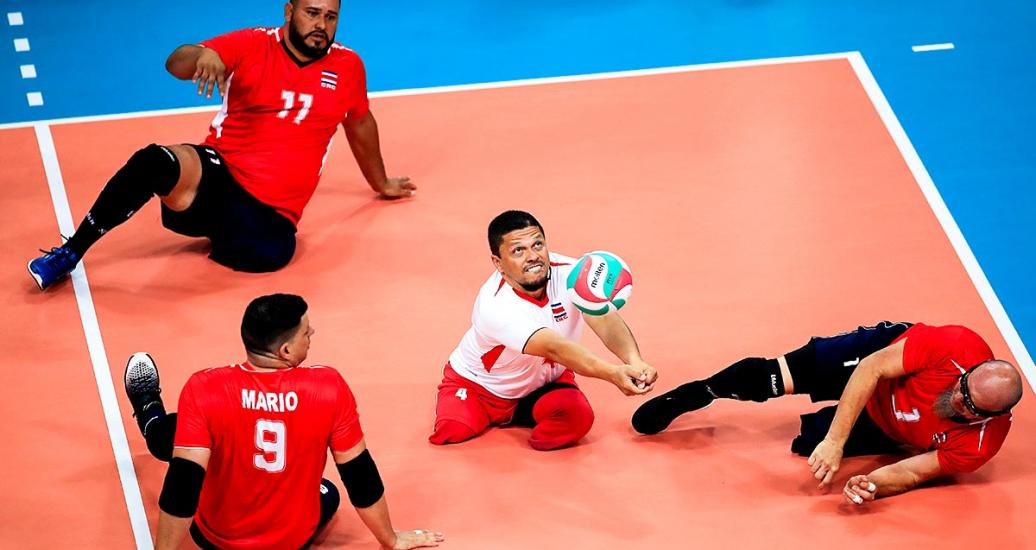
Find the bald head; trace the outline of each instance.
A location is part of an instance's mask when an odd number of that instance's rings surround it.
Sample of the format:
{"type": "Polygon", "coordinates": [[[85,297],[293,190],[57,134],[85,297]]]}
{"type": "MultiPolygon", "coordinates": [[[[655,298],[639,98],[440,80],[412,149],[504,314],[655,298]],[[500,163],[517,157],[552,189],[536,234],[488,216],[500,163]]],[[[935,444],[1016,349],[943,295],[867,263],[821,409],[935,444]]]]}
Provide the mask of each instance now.
{"type": "Polygon", "coordinates": [[[968,386],[973,403],[980,409],[993,412],[1009,410],[1020,401],[1023,391],[1023,380],[1017,369],[1010,362],[999,360],[991,360],[983,363],[973,370],[967,378],[968,386]]]}

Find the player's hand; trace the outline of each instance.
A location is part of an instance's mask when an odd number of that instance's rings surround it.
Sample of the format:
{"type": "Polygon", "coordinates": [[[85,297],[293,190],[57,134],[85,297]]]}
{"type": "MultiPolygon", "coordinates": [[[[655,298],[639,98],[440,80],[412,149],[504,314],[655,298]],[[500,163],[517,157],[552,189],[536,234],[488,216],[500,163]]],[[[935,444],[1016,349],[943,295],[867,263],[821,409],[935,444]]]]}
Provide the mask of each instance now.
{"type": "Polygon", "coordinates": [[[657,370],[641,358],[637,358],[630,361],[630,366],[640,371],[640,376],[636,377],[635,383],[638,387],[647,391],[650,391],[657,380],[658,376],[657,370]]]}
{"type": "Polygon", "coordinates": [[[815,478],[820,481],[818,488],[823,489],[829,484],[835,474],[839,469],[843,451],[842,446],[826,438],[814,449],[808,460],[808,463],[815,478]]]}
{"type": "Polygon", "coordinates": [[[866,475],[857,475],[851,477],[847,482],[843,490],[844,496],[849,503],[856,505],[862,505],[875,499],[877,491],[877,486],[873,483],[869,481],[866,475]]]}
{"type": "Polygon", "coordinates": [[[225,85],[226,67],[218,54],[213,50],[205,47],[200,54],[196,62],[196,71],[192,78],[192,82],[198,84],[198,94],[203,95],[207,98],[211,98],[214,87],[217,88],[221,98],[225,92],[225,85]]]}
{"type": "Polygon", "coordinates": [[[393,546],[384,548],[391,548],[394,550],[408,550],[413,548],[437,546],[446,539],[442,533],[425,530],[411,530],[409,531],[395,530],[396,540],[393,546]]]}
{"type": "Polygon", "coordinates": [[[381,187],[379,193],[382,198],[389,199],[396,199],[414,196],[418,187],[412,182],[409,177],[389,177],[381,187]]]}
{"type": "Polygon", "coordinates": [[[615,366],[611,382],[612,381],[626,396],[639,395],[647,393],[653,388],[647,382],[649,375],[639,367],[627,364],[615,366]]]}

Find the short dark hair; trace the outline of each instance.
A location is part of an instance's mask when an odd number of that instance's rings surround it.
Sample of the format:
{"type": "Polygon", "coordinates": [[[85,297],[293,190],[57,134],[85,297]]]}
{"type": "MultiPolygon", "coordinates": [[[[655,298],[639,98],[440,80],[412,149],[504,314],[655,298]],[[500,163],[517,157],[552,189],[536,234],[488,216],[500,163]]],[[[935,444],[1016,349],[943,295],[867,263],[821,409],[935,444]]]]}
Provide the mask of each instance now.
{"type": "Polygon", "coordinates": [[[251,301],[245,311],[241,326],[241,337],[247,351],[254,354],[264,354],[275,352],[280,345],[289,338],[300,325],[302,317],[308,309],[308,305],[300,296],[280,293],[258,297],[251,301]]]}
{"type": "Polygon", "coordinates": [[[488,229],[488,241],[491,251],[494,256],[499,256],[500,247],[506,234],[516,230],[532,227],[537,227],[545,237],[545,232],[541,224],[528,212],[517,210],[508,210],[495,217],[490,223],[488,229]]]}

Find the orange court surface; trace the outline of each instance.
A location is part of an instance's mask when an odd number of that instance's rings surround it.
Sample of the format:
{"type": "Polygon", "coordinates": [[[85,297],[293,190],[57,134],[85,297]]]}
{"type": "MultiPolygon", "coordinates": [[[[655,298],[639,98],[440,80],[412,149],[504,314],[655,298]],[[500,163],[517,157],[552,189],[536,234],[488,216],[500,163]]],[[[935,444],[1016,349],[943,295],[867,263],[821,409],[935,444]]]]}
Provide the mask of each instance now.
{"type": "MultiPolygon", "coordinates": [[[[92,249],[78,278],[41,294],[25,272],[25,262],[59,233],[49,185],[62,184],[76,225],[106,180],[135,150],[149,143],[201,142],[212,112],[47,123],[0,131],[4,218],[1,279],[5,292],[2,331],[7,368],[2,408],[6,445],[0,546],[8,548],[149,548],[158,513],[157,501],[166,467],[149,455],[122,389],[122,368],[131,352],[148,351],[161,369],[166,407],[173,411],[182,384],[193,371],[244,360],[238,329],[245,304],[262,293],[293,292],[307,298],[315,333],[309,361],[339,368],[356,395],[367,443],[381,470],[396,527],[443,530],[448,549],[807,548],[1032,548],[1030,497],[1036,493],[1036,420],[1031,386],[1015,411],[1014,427],[998,457],[981,470],[857,509],[845,505],[840,489],[850,474],[867,472],[886,457],[847,458],[829,494],[818,493],[805,461],[788,451],[801,414],[819,408],[802,395],[761,404],[726,401],[684,417],[659,436],[641,437],[630,428],[630,415],[645,398],[627,397],[600,380],[579,380],[596,412],[595,426],[578,446],[545,454],[529,448],[523,428],[497,429],[459,446],[435,447],[427,442],[442,365],[469,325],[475,292],[492,270],[484,232],[489,219],[505,209],[528,209],[544,224],[550,249],[570,256],[600,248],[620,253],[632,268],[636,290],[623,312],[647,360],[660,370],[656,393],[710,374],[744,356],[775,356],[803,345],[810,336],[832,334],[884,319],[966,325],[984,336],[998,357],[1014,361],[1007,342],[919,179],[909,143],[860,59],[849,56],[720,65],[621,75],[373,96],[390,173],[412,176],[420,188],[415,200],[374,201],[341,137],[331,151],[321,183],[300,224],[298,254],[282,272],[259,275],[232,272],[206,259],[207,243],[163,230],[155,201],[92,249]],[[45,170],[49,137],[56,155],[45,170]]],[[[315,547],[378,547],[346,501],[315,547]]],[[[584,342],[605,357],[611,357],[588,330],[584,342]]],[[[341,483],[330,462],[324,477],[341,483]]]]}

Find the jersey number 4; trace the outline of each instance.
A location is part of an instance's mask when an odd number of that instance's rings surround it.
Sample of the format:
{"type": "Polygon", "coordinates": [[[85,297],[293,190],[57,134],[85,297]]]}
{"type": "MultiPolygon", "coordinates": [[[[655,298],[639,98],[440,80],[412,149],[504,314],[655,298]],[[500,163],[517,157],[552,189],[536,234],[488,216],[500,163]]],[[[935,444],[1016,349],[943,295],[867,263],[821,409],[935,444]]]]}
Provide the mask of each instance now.
{"type": "Polygon", "coordinates": [[[253,463],[256,468],[272,473],[283,472],[285,465],[285,445],[286,427],[283,421],[257,420],[255,430],[255,445],[261,452],[254,455],[253,463]]]}
{"type": "MultiPolygon", "coordinates": [[[[301,103],[301,107],[293,121],[294,124],[300,124],[306,117],[309,113],[313,102],[313,96],[309,94],[300,94],[297,94],[297,100],[301,103]]],[[[284,108],[278,112],[278,118],[285,119],[291,110],[295,107],[296,95],[295,91],[283,90],[281,95],[284,102],[284,108]]]]}

